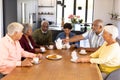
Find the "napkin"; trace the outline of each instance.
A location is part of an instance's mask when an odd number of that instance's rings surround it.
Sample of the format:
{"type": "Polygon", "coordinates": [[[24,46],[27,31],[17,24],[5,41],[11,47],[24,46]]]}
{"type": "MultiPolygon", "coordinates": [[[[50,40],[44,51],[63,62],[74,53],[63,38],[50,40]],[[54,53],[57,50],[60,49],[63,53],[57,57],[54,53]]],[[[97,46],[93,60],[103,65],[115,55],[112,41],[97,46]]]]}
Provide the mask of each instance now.
{"type": "Polygon", "coordinates": [[[62,39],[58,38],[55,42],[57,50],[58,49],[62,49],[63,44],[62,43],[62,39]]]}
{"type": "Polygon", "coordinates": [[[71,53],[71,58],[72,56],[71,61],[75,62],[78,58],[77,53],[75,50],[71,53]]]}

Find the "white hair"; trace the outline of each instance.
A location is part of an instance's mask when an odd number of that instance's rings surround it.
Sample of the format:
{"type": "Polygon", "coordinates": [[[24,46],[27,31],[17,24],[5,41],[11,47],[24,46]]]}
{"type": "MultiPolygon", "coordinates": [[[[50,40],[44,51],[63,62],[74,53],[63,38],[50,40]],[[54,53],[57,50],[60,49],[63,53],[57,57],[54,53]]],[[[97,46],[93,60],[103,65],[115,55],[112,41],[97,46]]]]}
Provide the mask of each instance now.
{"type": "Polygon", "coordinates": [[[22,24],[16,22],[12,22],[12,23],[8,25],[7,29],[7,33],[10,35],[12,35],[16,32],[22,32],[23,28],[24,28],[22,24]]]}
{"type": "Polygon", "coordinates": [[[115,39],[118,37],[118,28],[116,26],[112,25],[107,25],[109,26],[105,26],[104,29],[105,30],[111,34],[112,34],[112,38],[115,39]]]}
{"type": "Polygon", "coordinates": [[[49,26],[49,22],[47,20],[43,20],[41,23],[41,25],[42,27],[44,23],[47,23],[49,26]]]}
{"type": "Polygon", "coordinates": [[[22,25],[24,26],[23,32],[24,34],[28,32],[27,31],[31,28],[33,27],[30,25],[31,24],[26,23],[22,25]]]}

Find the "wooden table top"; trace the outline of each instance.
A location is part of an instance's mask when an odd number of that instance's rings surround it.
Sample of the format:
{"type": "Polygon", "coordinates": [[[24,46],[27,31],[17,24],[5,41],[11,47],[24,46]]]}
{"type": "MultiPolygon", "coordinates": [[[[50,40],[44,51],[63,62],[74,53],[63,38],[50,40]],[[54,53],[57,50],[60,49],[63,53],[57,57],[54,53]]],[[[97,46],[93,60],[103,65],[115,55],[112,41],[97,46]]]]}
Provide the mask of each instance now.
{"type": "MultiPolygon", "coordinates": [[[[96,64],[84,63],[74,63],[70,61],[71,57],[71,51],[73,50],[47,50],[43,55],[45,56],[51,54],[58,54],[62,56],[62,59],[58,60],[49,60],[45,58],[42,60],[41,60],[40,64],[34,65],[31,67],[17,67],[9,74],[2,79],[3,80],[102,80],[101,74],[99,69],[97,65],[96,64]]],[[[82,55],[78,54],[78,56],[85,56],[87,55],[82,55]]]]}

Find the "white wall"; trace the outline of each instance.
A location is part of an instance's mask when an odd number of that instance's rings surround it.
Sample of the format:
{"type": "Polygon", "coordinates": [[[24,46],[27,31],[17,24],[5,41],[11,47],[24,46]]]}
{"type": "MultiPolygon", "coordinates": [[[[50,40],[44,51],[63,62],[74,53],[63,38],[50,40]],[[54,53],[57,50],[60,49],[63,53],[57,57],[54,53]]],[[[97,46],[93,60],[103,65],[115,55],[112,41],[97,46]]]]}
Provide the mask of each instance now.
{"type": "Polygon", "coordinates": [[[3,9],[2,4],[2,0],[0,0],[0,39],[3,35],[3,9]]]}
{"type": "Polygon", "coordinates": [[[44,13],[44,14],[40,14],[38,17],[42,19],[44,18],[49,21],[51,21],[55,23],[56,23],[56,1],[58,0],[38,0],[38,5],[43,7],[39,7],[38,10],[39,13],[44,13]],[[46,13],[52,13],[52,15],[45,14],[46,13]],[[50,6],[48,7],[47,7],[45,6],[50,6]],[[49,7],[51,6],[53,7],[49,7]]]}
{"type": "Polygon", "coordinates": [[[94,6],[94,18],[92,19],[97,19],[98,18],[102,19],[105,23],[106,25],[106,23],[110,23],[110,22],[117,26],[119,31],[119,36],[118,37],[120,40],[120,0],[93,0],[95,1],[94,6]],[[112,20],[110,19],[110,15],[107,13],[111,13],[114,12],[118,14],[119,15],[119,19],[117,20],[112,20]]]}
{"type": "Polygon", "coordinates": [[[115,0],[115,11],[119,16],[120,19],[120,0],[115,0]]]}
{"type": "Polygon", "coordinates": [[[119,15],[118,19],[119,17],[119,19],[115,21],[119,31],[119,35],[118,38],[120,39],[120,0],[115,0],[115,12],[119,15]]]}
{"type": "Polygon", "coordinates": [[[17,0],[17,13],[18,11],[17,16],[18,22],[23,23],[30,23],[33,27],[34,30],[37,26],[37,25],[38,17],[37,19],[38,16],[37,11],[38,13],[37,9],[38,11],[38,7],[37,3],[38,5],[38,0],[17,0]],[[26,8],[25,9],[25,16],[24,20],[26,21],[22,22],[23,18],[22,20],[22,10],[21,12],[22,8],[21,4],[22,6],[22,4],[20,3],[25,3],[26,8]],[[33,23],[34,20],[35,23],[33,23]],[[36,14],[35,15],[35,13],[36,13],[36,14]]]}
{"type": "Polygon", "coordinates": [[[113,8],[113,0],[94,0],[94,15],[93,20],[98,19],[102,19],[103,20],[105,24],[110,23],[112,22],[110,18],[109,12],[110,13],[111,13],[113,8]]]}

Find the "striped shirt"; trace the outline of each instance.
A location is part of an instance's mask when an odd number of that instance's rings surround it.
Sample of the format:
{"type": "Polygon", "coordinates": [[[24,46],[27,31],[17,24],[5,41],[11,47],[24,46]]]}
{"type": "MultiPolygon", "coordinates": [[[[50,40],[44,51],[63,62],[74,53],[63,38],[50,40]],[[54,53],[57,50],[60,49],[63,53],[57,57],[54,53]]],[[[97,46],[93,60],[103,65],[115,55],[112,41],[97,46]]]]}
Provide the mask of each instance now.
{"type": "Polygon", "coordinates": [[[97,48],[101,46],[104,42],[104,40],[102,36],[103,32],[103,31],[97,35],[93,30],[89,30],[91,31],[88,31],[85,33],[81,35],[85,38],[83,39],[88,39],[89,40],[90,48],[97,48]]]}

